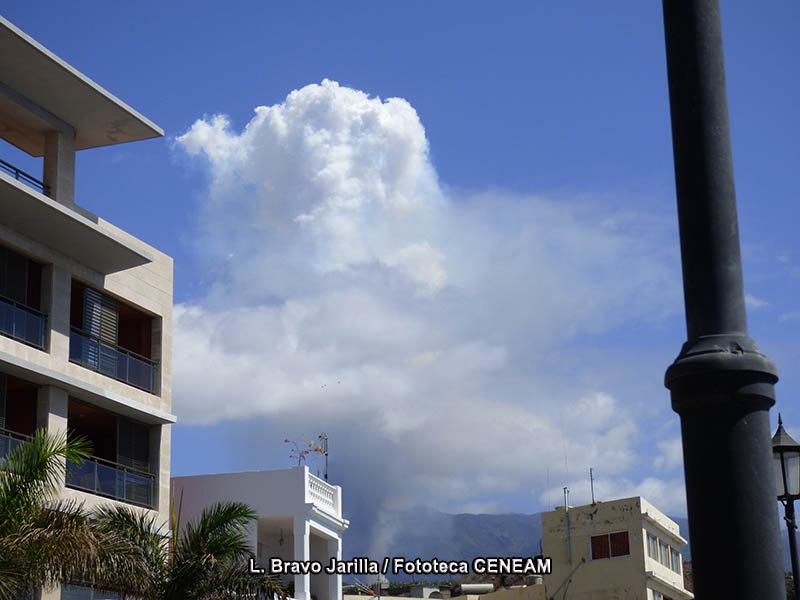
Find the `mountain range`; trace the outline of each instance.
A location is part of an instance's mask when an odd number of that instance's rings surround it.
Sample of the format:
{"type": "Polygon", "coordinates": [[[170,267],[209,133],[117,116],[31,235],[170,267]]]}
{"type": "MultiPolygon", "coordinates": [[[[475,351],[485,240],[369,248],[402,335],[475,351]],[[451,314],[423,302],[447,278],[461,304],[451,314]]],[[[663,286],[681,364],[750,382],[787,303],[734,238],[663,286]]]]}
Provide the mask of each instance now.
{"type": "MultiPolygon", "coordinates": [[[[352,514],[350,527],[345,533],[343,544],[343,554],[346,559],[365,556],[380,561],[385,556],[410,559],[471,560],[480,556],[533,556],[540,553],[541,527],[541,513],[531,514],[451,514],[423,508],[382,514],[372,528],[352,514]]],[[[672,520],[679,524],[682,537],[689,539],[688,519],[672,516],[672,520]]],[[[785,569],[789,570],[789,556],[785,530],[782,534],[782,547],[785,569]]],[[[410,576],[400,574],[389,579],[396,582],[411,581],[410,576]]],[[[684,560],[691,560],[690,544],[681,549],[684,560]]],[[[434,580],[433,575],[416,579],[434,580]]]]}

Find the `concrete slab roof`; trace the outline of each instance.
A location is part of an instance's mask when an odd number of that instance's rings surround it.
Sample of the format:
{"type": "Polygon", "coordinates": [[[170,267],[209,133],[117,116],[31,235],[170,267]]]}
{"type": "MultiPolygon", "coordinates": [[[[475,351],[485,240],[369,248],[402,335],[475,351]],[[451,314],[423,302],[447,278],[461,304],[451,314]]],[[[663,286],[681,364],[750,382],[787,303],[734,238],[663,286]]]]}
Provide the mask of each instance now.
{"type": "Polygon", "coordinates": [[[0,171],[0,222],[23,235],[41,242],[55,250],[100,273],[107,274],[131,268],[152,262],[152,258],[147,251],[136,247],[78,213],[23,184],[0,171]]]}
{"type": "Polygon", "coordinates": [[[164,136],[162,129],[47,49],[0,15],[0,137],[34,156],[42,156],[44,151],[44,133],[58,128],[59,123],[75,130],[77,150],[85,149],[164,136]]]}

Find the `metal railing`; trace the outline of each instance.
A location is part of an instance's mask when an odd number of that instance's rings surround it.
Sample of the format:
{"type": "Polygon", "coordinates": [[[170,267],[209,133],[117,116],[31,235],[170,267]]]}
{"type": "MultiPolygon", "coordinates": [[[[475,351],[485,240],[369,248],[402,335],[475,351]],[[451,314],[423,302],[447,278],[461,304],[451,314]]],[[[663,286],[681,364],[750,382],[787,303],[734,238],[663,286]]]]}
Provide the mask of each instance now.
{"type": "Polygon", "coordinates": [[[70,361],[133,386],[142,389],[151,393],[155,393],[157,368],[157,362],[114,344],[102,340],[76,327],[72,327],[70,334],[70,361]]]}
{"type": "Polygon", "coordinates": [[[154,495],[155,476],[153,474],[96,457],[85,460],[80,464],[68,462],[66,473],[66,485],[69,487],[148,508],[154,508],[155,504],[154,495]]]}
{"type": "Polygon", "coordinates": [[[29,439],[29,436],[2,428],[0,428],[0,461],[6,458],[11,452],[29,439]]]}
{"type": "Polygon", "coordinates": [[[49,186],[45,185],[44,182],[34,177],[28,173],[5,161],[0,158],[0,169],[9,173],[17,180],[22,182],[36,189],[46,195],[49,191],[49,186]]]}
{"type": "Polygon", "coordinates": [[[0,295],[0,334],[1,334],[39,349],[44,350],[45,346],[46,318],[45,314],[26,305],[0,295]]]}

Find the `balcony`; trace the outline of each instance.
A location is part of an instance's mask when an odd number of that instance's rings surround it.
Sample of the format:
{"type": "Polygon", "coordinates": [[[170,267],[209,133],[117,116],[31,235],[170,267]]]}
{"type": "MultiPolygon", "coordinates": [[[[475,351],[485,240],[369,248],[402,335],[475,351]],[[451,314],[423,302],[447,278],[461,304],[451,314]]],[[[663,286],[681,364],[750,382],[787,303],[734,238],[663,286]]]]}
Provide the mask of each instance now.
{"type": "Polygon", "coordinates": [[[322,479],[313,475],[308,472],[307,479],[307,496],[308,500],[321,510],[337,518],[341,516],[339,504],[339,497],[338,488],[331,485],[322,479]]]}
{"type": "Polygon", "coordinates": [[[155,508],[154,493],[155,476],[149,473],[141,471],[99,458],[95,457],[84,461],[79,465],[71,462],[67,464],[66,483],[67,487],[83,491],[147,508],[155,508]]]}
{"type": "Polygon", "coordinates": [[[70,361],[148,392],[155,393],[156,385],[157,363],[145,357],[116,345],[103,341],[76,327],[72,327],[70,335],[70,361]]]}
{"type": "Polygon", "coordinates": [[[49,191],[49,186],[46,186],[43,182],[26,172],[5,161],[0,158],[0,169],[8,173],[18,181],[20,181],[31,187],[41,193],[47,195],[49,191]]]}
{"type": "Polygon", "coordinates": [[[17,180],[13,173],[9,174],[6,169],[0,169],[0,223],[31,239],[42,243],[83,265],[106,275],[152,262],[151,254],[139,244],[126,240],[111,228],[89,219],[71,208],[60,204],[38,190],[38,186],[26,180],[17,180]]]}
{"type": "Polygon", "coordinates": [[[0,333],[15,340],[19,341],[41,350],[45,350],[46,315],[30,307],[0,295],[0,333]]]}
{"type": "Polygon", "coordinates": [[[15,449],[25,442],[28,438],[28,436],[4,429],[0,428],[0,462],[4,459],[15,449]]]}

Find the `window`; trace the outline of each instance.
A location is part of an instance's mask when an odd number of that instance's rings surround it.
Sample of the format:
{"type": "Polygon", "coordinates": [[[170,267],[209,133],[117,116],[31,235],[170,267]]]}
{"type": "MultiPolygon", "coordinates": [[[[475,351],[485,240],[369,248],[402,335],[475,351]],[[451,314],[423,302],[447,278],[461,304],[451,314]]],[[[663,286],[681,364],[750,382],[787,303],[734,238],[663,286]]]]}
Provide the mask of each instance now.
{"type": "Polygon", "coordinates": [[[629,555],[630,553],[628,531],[591,536],[591,556],[592,560],[629,555]]]}
{"type": "Polygon", "coordinates": [[[671,547],[671,569],[675,572],[679,574],[681,573],[682,561],[680,552],[671,547]]]}
{"type": "Polygon", "coordinates": [[[7,456],[9,452],[20,445],[26,438],[34,433],[36,427],[37,409],[37,385],[0,373],[0,460],[7,456]]]}
{"type": "Polygon", "coordinates": [[[628,531],[620,532],[609,534],[611,554],[612,557],[621,556],[625,556],[630,554],[628,531]]]}
{"type": "Polygon", "coordinates": [[[610,551],[609,538],[607,534],[594,536],[591,537],[591,555],[592,560],[601,559],[610,557],[610,551]]]}
{"type": "Polygon", "coordinates": [[[152,508],[155,501],[155,477],[152,472],[150,452],[150,426],[110,412],[70,397],[68,411],[68,428],[74,435],[86,438],[92,445],[93,456],[80,464],[69,462],[67,466],[66,486],[137,505],[152,508]]]}
{"type": "Polygon", "coordinates": [[[74,280],[72,286],[71,307],[70,360],[80,365],[155,394],[157,363],[154,359],[152,337],[153,321],[152,317],[105,294],[86,286],[74,280]]]}
{"type": "Polygon", "coordinates": [[[663,541],[659,540],[660,558],[659,562],[663,565],[669,568],[670,566],[670,547],[663,541]]]}
{"type": "Polygon", "coordinates": [[[668,597],[657,591],[653,590],[652,593],[652,599],[655,600],[672,600],[672,598],[668,597]]]}
{"type": "Polygon", "coordinates": [[[45,348],[45,317],[41,310],[42,266],[12,251],[0,246],[0,333],[9,337],[40,349],[45,348]]]}
{"type": "Polygon", "coordinates": [[[656,537],[652,535],[648,534],[647,538],[648,544],[648,555],[651,559],[658,560],[658,541],[656,537]]]}

